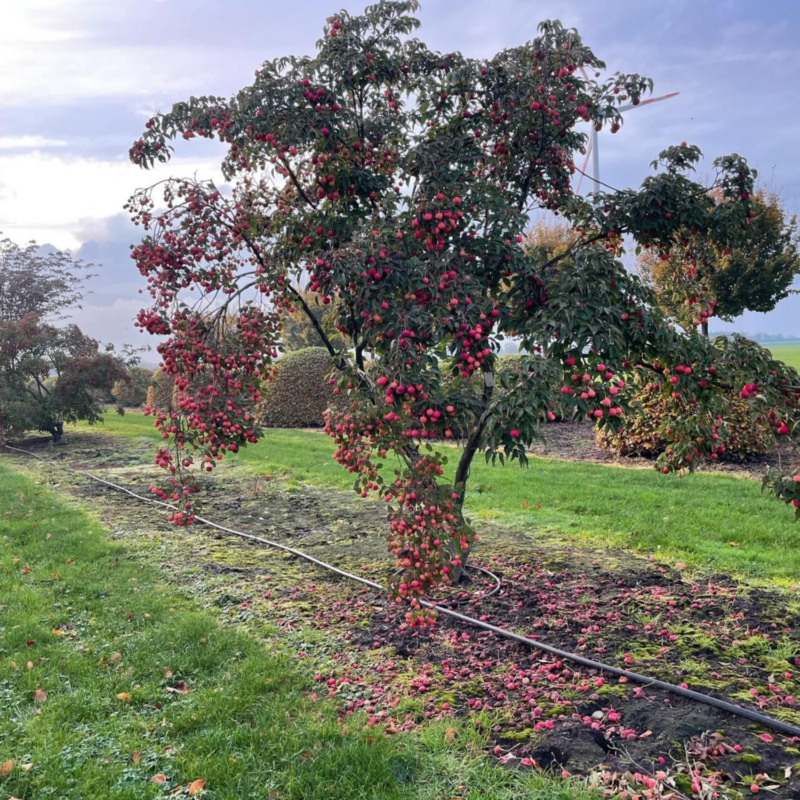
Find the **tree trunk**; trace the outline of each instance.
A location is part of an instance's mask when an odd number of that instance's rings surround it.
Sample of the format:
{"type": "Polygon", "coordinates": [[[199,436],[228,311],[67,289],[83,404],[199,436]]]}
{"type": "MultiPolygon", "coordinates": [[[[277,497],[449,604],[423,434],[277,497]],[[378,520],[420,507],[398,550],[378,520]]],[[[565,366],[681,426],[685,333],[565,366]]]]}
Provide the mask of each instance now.
{"type": "Polygon", "coordinates": [[[707,319],[701,321],[701,331],[703,336],[708,337],[709,335],[709,324],[707,319]]]}
{"type": "MultiPolygon", "coordinates": [[[[456,495],[454,511],[458,518],[460,527],[468,527],[462,512],[466,494],[466,487],[470,472],[471,464],[477,451],[486,425],[491,416],[492,411],[490,405],[495,385],[494,372],[490,369],[483,372],[484,384],[483,396],[484,410],[467,439],[454,476],[454,490],[456,495]]],[[[461,554],[461,566],[453,570],[453,583],[458,583],[465,574],[469,553],[468,551],[461,554]]]]}
{"type": "MultiPolygon", "coordinates": [[[[463,516],[463,509],[466,493],[466,487],[469,476],[472,461],[477,451],[485,425],[490,415],[488,408],[482,415],[467,439],[455,473],[453,488],[456,495],[454,511],[459,521],[459,527],[466,527],[467,524],[463,516]]],[[[461,566],[453,569],[453,582],[457,584],[464,575],[468,560],[469,552],[460,553],[461,561],[461,566]]],[[[451,555],[456,556],[455,551],[451,555]]]]}
{"type": "Polygon", "coordinates": [[[52,435],[54,443],[60,443],[63,438],[64,433],[63,426],[63,420],[58,422],[54,423],[48,431],[52,435]]]}

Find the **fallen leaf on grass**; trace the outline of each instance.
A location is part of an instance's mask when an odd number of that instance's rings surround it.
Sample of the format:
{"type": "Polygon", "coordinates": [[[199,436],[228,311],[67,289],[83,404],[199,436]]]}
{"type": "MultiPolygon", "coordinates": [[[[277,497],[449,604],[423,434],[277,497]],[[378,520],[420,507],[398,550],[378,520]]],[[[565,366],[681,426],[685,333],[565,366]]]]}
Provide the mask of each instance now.
{"type": "Polygon", "coordinates": [[[126,692],[121,692],[116,695],[116,698],[121,701],[126,703],[131,701],[131,695],[126,692]]]}
{"type": "Polygon", "coordinates": [[[30,574],[32,570],[30,566],[26,563],[21,571],[25,574],[30,574]]]}
{"type": "Polygon", "coordinates": [[[199,779],[194,781],[189,785],[188,790],[188,795],[193,795],[198,794],[203,791],[205,784],[205,780],[199,779]]]}
{"type": "Polygon", "coordinates": [[[0,764],[0,777],[5,777],[13,771],[15,767],[15,762],[12,760],[8,760],[0,764]]]}
{"type": "Polygon", "coordinates": [[[184,695],[188,695],[190,691],[189,687],[187,685],[184,681],[180,681],[173,686],[166,687],[166,691],[172,693],[176,693],[184,695]]]}
{"type": "Polygon", "coordinates": [[[24,764],[20,765],[20,769],[24,771],[24,772],[28,772],[33,767],[33,763],[26,763],[28,764],[24,764]]]}
{"type": "Polygon", "coordinates": [[[739,547],[740,545],[740,543],[738,542],[732,541],[728,544],[732,547],[739,547]]]}
{"type": "Polygon", "coordinates": [[[54,636],[58,636],[59,637],[64,635],[63,631],[62,631],[58,629],[52,629],[51,632],[54,636]]]}
{"type": "Polygon", "coordinates": [[[34,694],[34,700],[37,702],[43,702],[47,700],[48,695],[46,691],[42,689],[37,689],[34,694]]]}
{"type": "Polygon", "coordinates": [[[173,677],[174,673],[172,669],[168,668],[165,668],[164,672],[165,678],[169,678],[173,677]]]}
{"type": "Polygon", "coordinates": [[[142,758],[141,753],[139,752],[134,752],[131,757],[132,763],[136,764],[140,762],[142,758]]]}
{"type": "Polygon", "coordinates": [[[449,742],[453,740],[456,734],[455,728],[449,727],[446,731],[444,737],[445,741],[449,742]]]}
{"type": "Polygon", "coordinates": [[[162,773],[157,774],[152,776],[150,780],[152,782],[161,785],[166,785],[167,781],[166,775],[162,773]]]}

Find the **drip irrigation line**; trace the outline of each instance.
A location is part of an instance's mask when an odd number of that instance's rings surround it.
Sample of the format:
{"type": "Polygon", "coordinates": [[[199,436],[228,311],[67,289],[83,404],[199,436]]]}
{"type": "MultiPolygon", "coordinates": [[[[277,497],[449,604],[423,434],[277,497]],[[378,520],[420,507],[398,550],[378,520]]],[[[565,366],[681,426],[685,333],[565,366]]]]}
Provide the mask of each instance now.
{"type": "MultiPolygon", "coordinates": [[[[791,737],[800,738],[800,728],[769,716],[709,695],[584,657],[524,636],[437,604],[421,600],[421,605],[438,613],[504,637],[545,653],[565,659],[589,668],[625,678],[647,688],[654,687],[691,700],[711,706],[770,728],[791,737]]],[[[347,579],[357,582],[383,593],[386,586],[346,571],[287,545],[225,526],[203,517],[196,516],[196,521],[222,532],[284,551],[347,579]]],[[[172,504],[145,496],[86,471],[50,460],[49,463],[85,477],[141,501],[176,511],[181,510],[172,504]]],[[[6,449],[24,454],[47,464],[48,460],[23,449],[5,445],[6,449]]]]}

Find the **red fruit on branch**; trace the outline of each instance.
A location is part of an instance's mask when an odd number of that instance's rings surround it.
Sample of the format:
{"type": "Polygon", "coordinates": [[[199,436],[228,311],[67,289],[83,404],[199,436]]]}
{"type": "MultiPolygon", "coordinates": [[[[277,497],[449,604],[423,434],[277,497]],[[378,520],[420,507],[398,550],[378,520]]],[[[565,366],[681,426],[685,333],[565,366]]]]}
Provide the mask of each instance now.
{"type": "MultiPolygon", "coordinates": [[[[285,345],[284,326],[299,312],[329,356],[334,403],[324,425],[335,446],[334,459],[353,476],[357,493],[381,497],[388,505],[389,545],[400,571],[391,586],[392,596],[408,604],[412,623],[425,619],[419,600],[435,585],[459,579],[477,536],[462,514],[475,454],[526,461],[526,450],[539,426],[558,417],[590,418],[613,428],[632,415],[629,384],[650,383],[683,410],[676,425],[674,450],[657,467],[680,471],[719,451],[716,394],[698,384],[698,372],[730,385],[759,387],[748,402],[769,404],[787,426],[797,418],[796,378],[738,341],[718,344],[684,332],[661,314],[654,296],[618,259],[627,242],[666,253],[684,218],[695,220],[711,243],[722,243],[749,218],[740,196],[752,191],[752,173],[739,155],[716,160],[720,186],[736,186],[723,214],[715,213],[705,188],[690,178],[694,148],[669,148],[659,155],[660,171],[638,191],[608,192],[597,207],[576,197],[572,181],[583,136],[575,126],[586,112],[611,121],[618,94],[577,67],[596,63],[590,49],[559,23],[547,23],[534,41],[485,63],[455,53],[433,57],[406,36],[411,21],[393,3],[379,2],[368,15],[346,19],[359,36],[340,35],[311,58],[267,64],[233,101],[201,96],[157,116],[131,150],[132,161],[146,167],[171,156],[156,145],[187,132],[216,131],[228,149],[221,168],[232,188],[224,194],[211,184],[177,179],[137,194],[126,207],[145,235],[131,255],[147,283],[153,305],[139,314],[139,326],[164,339],[158,347],[166,372],[175,377],[177,408],[155,413],[156,424],[170,444],[157,458],[174,480],[167,488],[190,504],[174,521],[186,525],[192,518],[190,490],[184,495],[186,461],[211,471],[223,456],[260,440],[257,408],[285,345]],[[568,237],[558,248],[525,236],[529,208],[566,220],[568,237]],[[461,441],[452,475],[444,470],[448,439],[461,441]],[[510,338],[522,349],[515,361],[503,363],[497,354],[510,338]],[[653,213],[667,204],[681,213],[653,213]],[[542,63],[559,65],[544,76],[542,63]]],[[[330,33],[345,30],[332,19],[330,33]]]]}

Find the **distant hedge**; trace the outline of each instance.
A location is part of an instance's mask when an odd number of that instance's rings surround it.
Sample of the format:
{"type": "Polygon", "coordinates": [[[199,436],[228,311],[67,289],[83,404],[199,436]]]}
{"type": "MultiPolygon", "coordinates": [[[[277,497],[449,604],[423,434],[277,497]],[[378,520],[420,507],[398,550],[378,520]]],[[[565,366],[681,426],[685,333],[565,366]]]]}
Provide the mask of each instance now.
{"type": "MultiPolygon", "coordinates": [[[[630,413],[624,420],[623,427],[616,433],[607,428],[598,430],[597,437],[598,444],[623,456],[639,456],[656,458],[670,446],[671,442],[664,433],[676,413],[659,392],[650,392],[644,387],[636,392],[634,398],[640,405],[641,413],[630,413]]],[[[725,450],[720,456],[720,460],[743,461],[768,453],[775,442],[767,422],[752,419],[750,403],[734,395],[730,400],[729,410],[726,415],[727,433],[724,440],[725,450]]]]}
{"type": "Polygon", "coordinates": [[[331,370],[330,355],[324,347],[307,347],[285,354],[277,364],[274,376],[262,389],[263,399],[257,411],[258,422],[265,427],[321,427],[324,423],[324,413],[337,399],[326,377],[331,370]]]}
{"type": "Polygon", "coordinates": [[[174,377],[166,373],[161,369],[157,369],[152,375],[150,385],[147,390],[146,405],[158,409],[156,410],[167,412],[174,409],[174,377]]]}
{"type": "Polygon", "coordinates": [[[112,395],[116,403],[123,407],[137,407],[146,403],[148,389],[153,377],[153,371],[140,367],[133,367],[128,370],[127,378],[116,381],[112,389],[112,395]]]}

